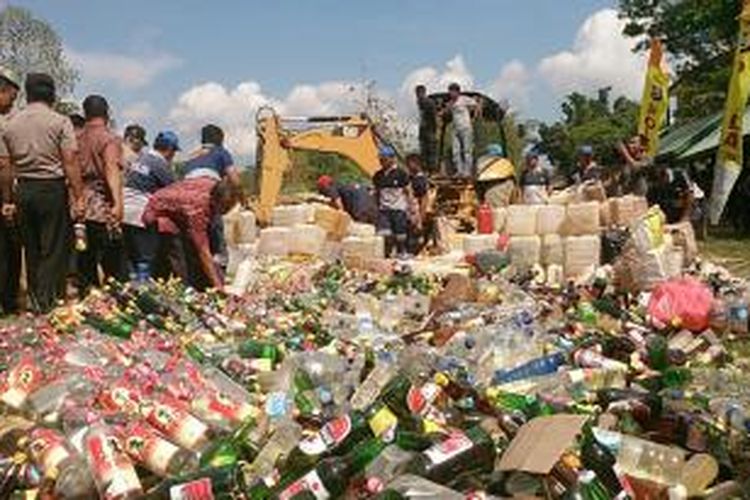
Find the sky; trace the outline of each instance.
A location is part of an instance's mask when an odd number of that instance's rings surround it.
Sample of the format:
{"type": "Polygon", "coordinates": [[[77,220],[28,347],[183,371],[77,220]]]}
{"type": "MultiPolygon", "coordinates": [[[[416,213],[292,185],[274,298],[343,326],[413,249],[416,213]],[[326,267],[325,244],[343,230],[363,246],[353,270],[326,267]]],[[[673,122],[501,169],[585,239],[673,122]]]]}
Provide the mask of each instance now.
{"type": "Polygon", "coordinates": [[[107,96],[120,126],[136,121],[146,126],[152,138],[157,129],[176,129],[186,146],[197,144],[199,126],[211,121],[225,128],[229,147],[242,157],[255,154],[254,115],[261,105],[271,105],[284,114],[307,115],[354,111],[361,102],[363,83],[372,82],[377,93],[392,102],[404,120],[414,120],[413,85],[424,82],[430,91],[443,90],[452,80],[507,102],[522,118],[555,119],[564,95],[573,90],[589,92],[610,84],[615,92],[637,99],[641,92],[645,57],[631,52],[633,41],[621,36],[622,22],[616,17],[616,0],[383,0],[376,2],[344,0],[128,0],[0,0],[0,9],[4,3],[25,7],[49,22],[60,35],[69,59],[82,75],[74,96],[77,100],[92,92],[107,96]]]}

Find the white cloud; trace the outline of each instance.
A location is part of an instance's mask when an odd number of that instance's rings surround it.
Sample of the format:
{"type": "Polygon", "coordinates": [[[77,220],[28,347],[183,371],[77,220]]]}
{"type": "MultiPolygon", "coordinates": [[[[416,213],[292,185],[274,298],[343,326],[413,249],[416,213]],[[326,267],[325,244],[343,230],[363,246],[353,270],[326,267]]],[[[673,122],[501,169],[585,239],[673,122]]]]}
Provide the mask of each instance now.
{"type": "Polygon", "coordinates": [[[357,109],[354,99],[359,87],[355,84],[343,82],[327,82],[317,85],[299,85],[293,88],[284,99],[276,98],[264,92],[259,83],[252,81],[245,81],[233,88],[228,88],[221,84],[214,82],[205,83],[191,88],[179,96],[177,103],[169,113],[169,120],[183,137],[186,144],[196,143],[200,128],[207,123],[213,123],[223,128],[226,134],[228,147],[236,154],[242,156],[254,156],[256,140],[255,128],[255,115],[262,106],[270,106],[284,116],[301,115],[325,115],[351,112],[357,109]]]}
{"type": "Polygon", "coordinates": [[[446,91],[449,84],[456,82],[464,88],[472,88],[474,84],[474,79],[473,75],[469,70],[464,60],[462,55],[458,54],[446,62],[443,68],[437,68],[430,66],[426,66],[418,68],[410,72],[404,79],[399,90],[399,103],[401,108],[406,101],[413,109],[413,93],[416,85],[421,84],[426,86],[428,93],[446,91]]]}
{"type": "Polygon", "coordinates": [[[128,55],[115,53],[78,51],[67,47],[66,52],[74,67],[80,70],[83,81],[113,83],[123,88],[132,89],[146,86],[163,73],[179,66],[183,63],[181,59],[167,52],[157,52],[146,55],[128,55]]]}
{"type": "Polygon", "coordinates": [[[632,53],[634,41],[623,36],[622,31],[624,21],[618,18],[617,13],[614,9],[603,9],[591,15],[579,29],[572,48],[542,59],[538,67],[539,74],[547,81],[558,94],[564,94],[572,91],[589,92],[605,86],[612,86],[615,94],[623,94],[632,98],[638,97],[642,87],[644,67],[646,63],[645,55],[632,53]]]}
{"type": "Polygon", "coordinates": [[[153,105],[147,101],[138,101],[124,107],[119,114],[125,123],[142,123],[148,121],[154,116],[155,112],[153,105]]]}
{"type": "Polygon", "coordinates": [[[512,107],[517,108],[525,108],[529,100],[529,94],[531,83],[531,74],[523,63],[518,60],[513,60],[503,66],[498,76],[491,84],[489,88],[489,92],[491,96],[500,101],[505,100],[509,101],[512,107]]]}

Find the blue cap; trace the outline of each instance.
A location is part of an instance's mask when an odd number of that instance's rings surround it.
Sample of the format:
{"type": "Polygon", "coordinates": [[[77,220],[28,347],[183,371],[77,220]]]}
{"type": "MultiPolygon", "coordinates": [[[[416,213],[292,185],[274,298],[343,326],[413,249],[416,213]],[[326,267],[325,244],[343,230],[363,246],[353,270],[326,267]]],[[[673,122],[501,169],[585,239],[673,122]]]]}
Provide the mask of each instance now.
{"type": "Polygon", "coordinates": [[[593,147],[590,145],[584,145],[579,148],[579,153],[582,155],[593,155],[593,147]]]}
{"type": "Polygon", "coordinates": [[[396,157],[396,153],[395,149],[391,146],[386,144],[379,146],[379,156],[382,157],[388,158],[392,158],[396,157]]]}
{"type": "Polygon", "coordinates": [[[162,149],[166,148],[176,150],[174,151],[179,151],[180,149],[178,136],[174,132],[170,131],[163,131],[159,132],[155,139],[153,144],[154,148],[158,149],[162,149]]]}
{"type": "Polygon", "coordinates": [[[487,145],[486,150],[485,150],[487,155],[500,157],[504,157],[504,148],[499,144],[495,143],[487,145]]]}

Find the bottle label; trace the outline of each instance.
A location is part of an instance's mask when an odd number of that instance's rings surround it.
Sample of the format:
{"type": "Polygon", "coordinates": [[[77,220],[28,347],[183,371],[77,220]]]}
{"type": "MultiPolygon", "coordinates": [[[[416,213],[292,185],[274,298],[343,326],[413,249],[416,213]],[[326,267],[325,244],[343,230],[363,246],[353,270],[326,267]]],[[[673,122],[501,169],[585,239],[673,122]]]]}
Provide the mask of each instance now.
{"type": "Polygon", "coordinates": [[[139,412],[141,400],[139,392],[124,385],[118,384],[108,390],[103,391],[100,397],[100,403],[106,408],[112,410],[120,410],[126,413],[135,414],[139,412]]]}
{"type": "Polygon", "coordinates": [[[125,448],[128,454],[140,463],[144,464],[147,468],[156,474],[162,476],[167,476],[170,462],[180,449],[173,444],[159,436],[143,424],[137,423],[128,427],[125,442],[125,448]]]}
{"type": "Polygon", "coordinates": [[[96,433],[85,438],[85,446],[92,471],[97,480],[97,484],[102,485],[102,498],[115,498],[141,491],[141,486],[136,473],[116,436],[102,433],[96,433]]]}
{"type": "Polygon", "coordinates": [[[435,401],[441,391],[440,387],[436,383],[429,382],[418,388],[413,386],[409,389],[406,400],[410,412],[416,415],[421,415],[425,410],[428,405],[435,401]]]}
{"type": "Polygon", "coordinates": [[[424,452],[433,464],[440,464],[445,462],[472,448],[473,443],[463,432],[455,431],[444,441],[435,445],[424,452]]]}
{"type": "Polygon", "coordinates": [[[59,468],[63,461],[67,459],[71,456],[70,452],[66,445],[64,437],[54,430],[42,428],[38,428],[32,431],[29,448],[31,454],[37,464],[40,464],[42,469],[45,473],[59,468]]]}
{"type": "Polygon", "coordinates": [[[396,428],[398,424],[398,419],[390,410],[387,406],[384,406],[374,414],[369,420],[369,425],[373,433],[377,437],[381,437],[390,431],[396,428]]]}
{"type": "Polygon", "coordinates": [[[208,430],[208,426],[189,413],[175,406],[157,402],[154,406],[148,417],[148,422],[171,438],[178,444],[193,451],[197,451],[198,446],[204,439],[208,430]]]}
{"type": "Polygon", "coordinates": [[[170,500],[214,500],[212,485],[210,478],[203,478],[183,484],[172,486],[170,489],[170,500]]]}
{"type": "Polygon", "coordinates": [[[33,358],[25,356],[8,372],[6,380],[0,386],[0,401],[15,409],[20,409],[26,401],[30,393],[40,386],[42,381],[43,375],[33,358]]]}
{"type": "Polygon", "coordinates": [[[314,469],[287,487],[284,491],[279,494],[279,500],[290,500],[296,496],[303,492],[310,492],[318,500],[327,500],[330,496],[329,492],[328,492],[315,469],[314,469]]]}
{"type": "Polygon", "coordinates": [[[227,394],[213,390],[210,394],[205,394],[194,401],[193,406],[196,410],[204,412],[209,415],[212,420],[217,418],[232,423],[241,423],[252,417],[257,417],[257,413],[251,405],[245,402],[239,402],[230,398],[227,394]]]}
{"type": "Polygon", "coordinates": [[[318,455],[338,445],[348,436],[352,429],[351,420],[347,414],[330,421],[314,436],[299,443],[299,449],[309,455],[318,455]]]}

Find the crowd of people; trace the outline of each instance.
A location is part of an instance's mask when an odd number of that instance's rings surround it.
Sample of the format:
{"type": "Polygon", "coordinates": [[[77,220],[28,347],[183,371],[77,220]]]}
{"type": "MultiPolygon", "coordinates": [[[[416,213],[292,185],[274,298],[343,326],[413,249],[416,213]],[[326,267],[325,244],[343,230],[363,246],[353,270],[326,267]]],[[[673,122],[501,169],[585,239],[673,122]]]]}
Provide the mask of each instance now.
{"type": "Polygon", "coordinates": [[[639,135],[615,145],[620,160],[619,164],[605,167],[597,163],[595,150],[591,145],[583,144],[578,148],[576,165],[566,176],[543,161],[538,146],[530,145],[523,155],[524,166],[518,172],[501,144],[490,144],[475,161],[474,122],[480,111],[480,103],[463,93],[459,84],[453,83],[448,88],[447,102],[443,104],[429,96],[424,85],[415,86],[416,106],[419,111],[419,151],[405,157],[405,169],[398,166],[395,151],[386,146],[380,148],[381,169],[374,178],[372,188],[361,184],[341,185],[329,176],[322,176],[318,182],[318,191],[328,198],[333,206],[346,210],[354,220],[376,224],[379,233],[386,238],[387,255],[401,255],[418,252],[429,236],[427,209],[429,183],[426,172],[442,172],[455,180],[473,182],[480,200],[494,208],[507,206],[512,203],[537,204],[547,203],[553,190],[574,186],[578,189],[598,190],[600,197],[630,194],[647,197],[650,203],[659,205],[670,223],[686,220],[705,222],[703,202],[705,195],[684,169],[674,169],[662,164],[655,164],[646,155],[639,135]],[[451,164],[441,164],[438,142],[438,127],[445,123],[451,123],[451,164]]]}
{"type": "Polygon", "coordinates": [[[105,97],[91,94],[82,101],[82,115],[65,116],[55,111],[56,91],[54,79],[45,73],[29,73],[23,83],[12,71],[0,67],[0,195],[3,209],[0,224],[0,306],[6,315],[19,311],[21,272],[25,260],[29,310],[46,313],[73,288],[83,293],[111,278],[120,279],[177,276],[199,289],[222,285],[220,258],[223,253],[221,216],[243,200],[240,173],[224,144],[224,132],[211,123],[201,128],[201,147],[190,154],[180,179],[175,176],[173,162],[181,144],[176,133],[166,130],[158,133],[149,148],[146,131],[139,125],[129,125],[121,138],[111,128],[111,109],[105,97]],[[11,112],[23,86],[26,103],[18,112],[11,112]]]}
{"type": "MultiPolygon", "coordinates": [[[[104,96],[90,95],[82,101],[82,115],[63,116],[55,111],[55,82],[48,74],[30,73],[23,83],[6,68],[0,68],[0,263],[0,305],[6,314],[18,312],[21,275],[24,259],[30,309],[47,312],[73,288],[83,293],[111,278],[120,279],[177,276],[199,289],[222,286],[221,260],[224,255],[222,215],[243,200],[240,173],[224,143],[224,132],[216,125],[208,124],[201,129],[201,147],[189,155],[178,180],[173,163],[180,148],[179,136],[169,129],[158,133],[149,147],[146,130],[138,124],[127,125],[121,138],[110,127],[112,110],[104,96]],[[19,111],[11,113],[22,86],[27,103],[19,111]]],[[[452,178],[475,184],[480,201],[495,207],[516,203],[544,204],[561,176],[541,163],[538,148],[530,147],[524,156],[524,166],[519,174],[500,144],[491,144],[475,161],[474,124],[480,105],[454,84],[449,85],[447,103],[439,106],[422,85],[416,86],[416,104],[420,114],[419,152],[406,156],[403,168],[395,149],[383,143],[379,151],[381,167],[369,184],[341,184],[329,176],[321,176],[317,183],[319,192],[357,221],[375,224],[379,234],[385,237],[387,256],[417,254],[430,237],[428,210],[429,179],[426,173],[441,170],[436,131],[439,123],[452,122],[452,178]]],[[[596,185],[611,196],[629,193],[645,196],[662,208],[670,222],[689,218],[703,194],[683,171],[653,165],[645,155],[638,136],[617,146],[623,163],[619,168],[603,168],[597,163],[592,146],[580,146],[577,166],[564,182],[580,186],[596,185]]]]}

